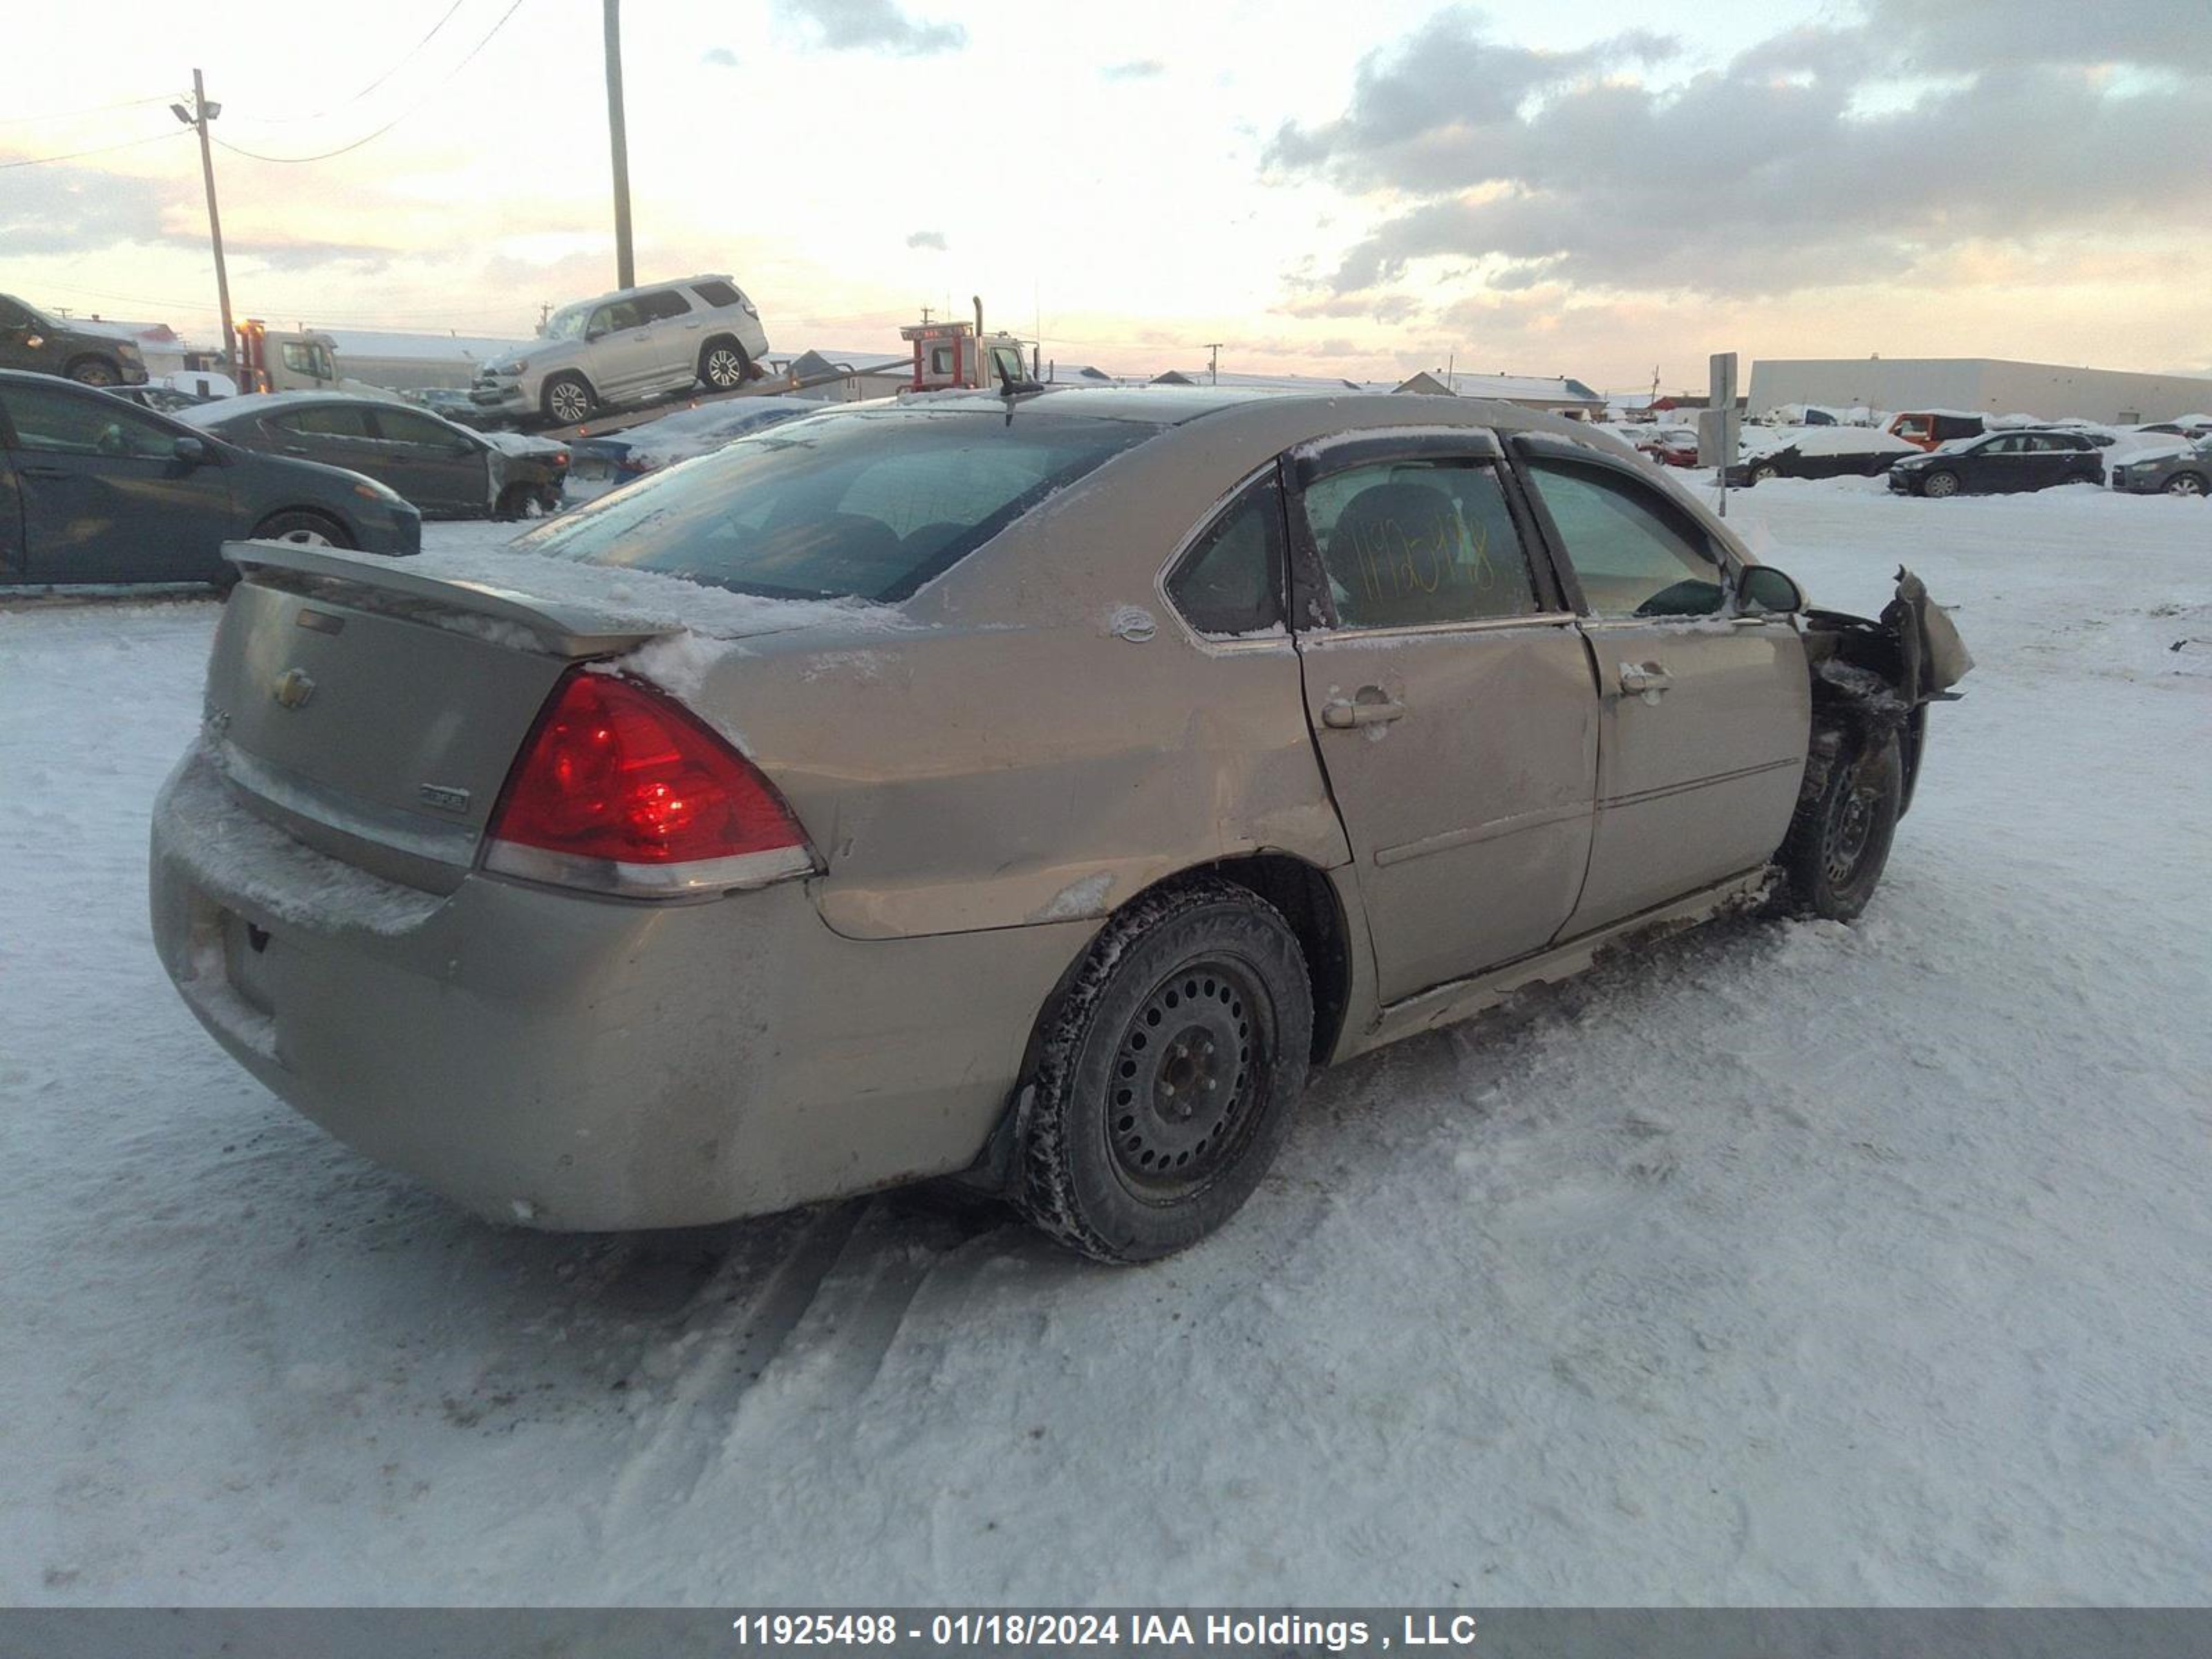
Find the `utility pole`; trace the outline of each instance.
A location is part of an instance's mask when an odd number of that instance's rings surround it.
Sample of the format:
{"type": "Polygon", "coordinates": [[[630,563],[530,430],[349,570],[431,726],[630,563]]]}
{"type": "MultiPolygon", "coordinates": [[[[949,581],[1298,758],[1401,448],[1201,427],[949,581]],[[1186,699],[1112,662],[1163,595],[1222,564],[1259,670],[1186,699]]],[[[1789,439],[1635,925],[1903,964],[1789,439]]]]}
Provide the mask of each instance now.
{"type": "Polygon", "coordinates": [[[621,57],[619,0],[603,0],[605,69],[611,149],[618,289],[635,286],[621,57]]]}
{"type": "Polygon", "coordinates": [[[220,307],[224,362],[228,375],[241,392],[248,389],[239,384],[235,335],[228,283],[208,123],[220,115],[222,106],[206,100],[202,70],[193,69],[193,104],[189,111],[181,102],[169,106],[173,114],[184,124],[196,127],[203,163],[204,179],[220,307]]]}
{"type": "Polygon", "coordinates": [[[1218,352],[1224,343],[1206,343],[1206,347],[1211,354],[1209,369],[1210,383],[1218,386],[1218,352]]]}

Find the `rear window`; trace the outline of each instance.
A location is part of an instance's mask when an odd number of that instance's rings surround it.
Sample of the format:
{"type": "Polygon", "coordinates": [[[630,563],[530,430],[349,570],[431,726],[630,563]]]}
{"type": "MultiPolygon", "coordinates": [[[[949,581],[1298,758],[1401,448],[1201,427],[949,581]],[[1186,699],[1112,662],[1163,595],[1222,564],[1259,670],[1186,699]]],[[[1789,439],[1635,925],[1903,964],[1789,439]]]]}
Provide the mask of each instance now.
{"type": "Polygon", "coordinates": [[[988,409],[831,415],[780,425],[628,487],[523,538],[517,545],[579,562],[653,571],[735,592],[776,598],[902,600],[1047,497],[1159,430],[1155,426],[1112,420],[1016,418],[1010,426],[996,406],[988,409]]]}

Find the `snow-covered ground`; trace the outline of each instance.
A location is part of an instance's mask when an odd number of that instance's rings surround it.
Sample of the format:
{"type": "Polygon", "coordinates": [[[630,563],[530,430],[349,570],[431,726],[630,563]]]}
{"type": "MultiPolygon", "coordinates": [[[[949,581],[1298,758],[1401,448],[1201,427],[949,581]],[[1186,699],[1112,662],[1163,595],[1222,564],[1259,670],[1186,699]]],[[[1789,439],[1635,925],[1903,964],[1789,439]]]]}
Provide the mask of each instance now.
{"type": "Polygon", "coordinates": [[[883,1199],[682,1235],[562,1239],[471,1221],[326,1140],[249,1081],[193,1024],[155,967],[143,908],[148,801],[193,730],[212,603],[46,605],[0,617],[0,1601],[1036,1601],[1878,1603],[2201,1601],[2212,1584],[2212,507],[2074,489],[2035,497],[1918,501],[1856,481],[1761,485],[1730,511],[1822,603],[1873,609],[1901,558],[1950,604],[1981,665],[1936,721],[1927,776],[1873,909],[1859,927],[1732,921],[1321,1079],[1274,1176],[1224,1237],[1157,1268],[1110,1272],[1069,1261],[1015,1225],[883,1199]]]}

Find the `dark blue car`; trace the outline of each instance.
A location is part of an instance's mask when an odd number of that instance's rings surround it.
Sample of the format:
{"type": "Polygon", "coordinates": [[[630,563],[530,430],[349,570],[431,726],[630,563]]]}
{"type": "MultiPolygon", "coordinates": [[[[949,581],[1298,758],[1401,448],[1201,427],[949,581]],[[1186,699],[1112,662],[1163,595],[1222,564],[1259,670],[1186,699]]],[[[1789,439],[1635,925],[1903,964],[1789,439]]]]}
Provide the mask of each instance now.
{"type": "Polygon", "coordinates": [[[234,573],[220,556],[222,542],[254,537],[410,556],[420,550],[420,514],[384,484],[334,467],[252,453],[149,410],[52,376],[0,370],[0,585],[227,582],[234,573]]]}

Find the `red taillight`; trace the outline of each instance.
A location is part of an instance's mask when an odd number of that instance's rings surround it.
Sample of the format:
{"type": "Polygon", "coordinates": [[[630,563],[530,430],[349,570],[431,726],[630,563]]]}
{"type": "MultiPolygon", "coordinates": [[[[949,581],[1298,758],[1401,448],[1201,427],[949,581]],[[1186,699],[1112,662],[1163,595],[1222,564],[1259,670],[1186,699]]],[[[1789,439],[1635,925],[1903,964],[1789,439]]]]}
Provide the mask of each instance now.
{"type": "Polygon", "coordinates": [[[488,869],[537,880],[641,896],[672,895],[764,884],[812,868],[804,835],[781,797],[745,757],[678,703],[638,682],[576,669],[564,678],[542,712],[507,782],[489,829],[488,869]]]}

